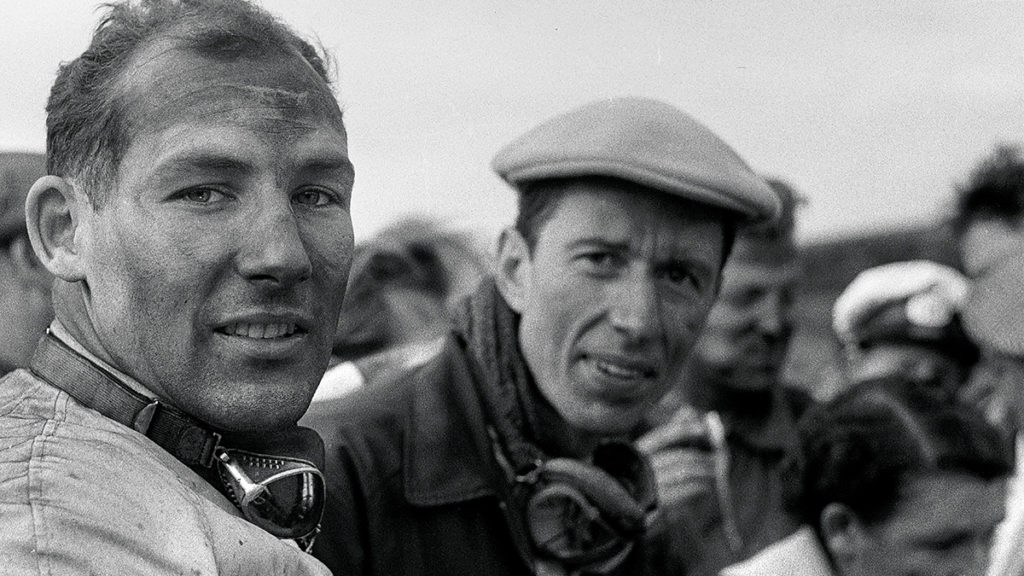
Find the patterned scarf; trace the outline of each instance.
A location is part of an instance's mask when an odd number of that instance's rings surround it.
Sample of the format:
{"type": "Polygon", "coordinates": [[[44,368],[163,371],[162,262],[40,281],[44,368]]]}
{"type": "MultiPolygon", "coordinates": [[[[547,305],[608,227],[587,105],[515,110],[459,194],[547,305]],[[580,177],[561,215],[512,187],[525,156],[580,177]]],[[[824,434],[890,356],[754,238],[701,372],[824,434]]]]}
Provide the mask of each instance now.
{"type": "Polygon", "coordinates": [[[474,294],[469,297],[456,317],[454,332],[471,354],[475,385],[490,425],[494,427],[503,451],[514,470],[520,470],[545,456],[536,444],[537,430],[534,408],[537,392],[518,345],[518,316],[507,304],[499,292],[493,279],[485,279],[474,294]]]}

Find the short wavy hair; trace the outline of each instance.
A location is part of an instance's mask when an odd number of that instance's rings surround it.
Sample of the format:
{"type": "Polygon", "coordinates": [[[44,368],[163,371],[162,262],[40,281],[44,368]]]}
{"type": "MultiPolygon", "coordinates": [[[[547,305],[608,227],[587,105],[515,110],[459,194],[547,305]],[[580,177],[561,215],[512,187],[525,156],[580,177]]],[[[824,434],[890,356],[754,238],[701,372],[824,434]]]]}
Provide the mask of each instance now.
{"type": "Polygon", "coordinates": [[[792,501],[805,523],[818,527],[823,509],[831,503],[843,503],[864,522],[874,523],[888,518],[901,498],[901,489],[908,476],[941,471],[958,472],[988,480],[1008,476],[1013,472],[1014,460],[1011,440],[991,424],[974,408],[909,379],[897,375],[859,384],[825,404],[811,408],[801,420],[800,429],[802,459],[794,476],[792,501]]]}
{"type": "Polygon", "coordinates": [[[181,48],[200,56],[216,59],[231,59],[243,56],[255,57],[277,53],[295,54],[305,60],[324,82],[326,91],[331,92],[327,53],[306,41],[266,11],[244,0],[128,0],[105,5],[107,12],[98,25],[87,50],[77,58],[61,65],[47,103],[47,170],[49,174],[75,179],[96,207],[103,206],[103,184],[115,181],[118,167],[132,140],[123,87],[124,76],[133,56],[156,38],[174,38],[181,48]]]}
{"type": "Polygon", "coordinates": [[[1003,221],[1012,225],[1024,218],[1024,149],[1019,145],[1005,143],[996,146],[972,171],[967,181],[956,187],[956,213],[953,219],[954,232],[961,236],[970,225],[976,221],[994,219],[1003,221]]]}

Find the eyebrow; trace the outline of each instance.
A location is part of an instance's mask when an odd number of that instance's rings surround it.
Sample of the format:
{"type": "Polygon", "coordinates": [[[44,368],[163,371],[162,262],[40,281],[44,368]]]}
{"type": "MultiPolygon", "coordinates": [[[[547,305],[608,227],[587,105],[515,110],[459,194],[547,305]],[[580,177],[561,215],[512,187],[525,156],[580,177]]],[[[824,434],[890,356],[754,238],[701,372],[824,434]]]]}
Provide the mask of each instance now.
{"type": "Polygon", "coordinates": [[[337,173],[338,176],[351,181],[354,177],[354,167],[349,158],[335,156],[333,157],[323,157],[315,158],[307,162],[302,166],[301,170],[306,172],[327,173],[337,173]]]}
{"type": "MultiPolygon", "coordinates": [[[[247,161],[217,152],[199,150],[171,156],[161,161],[151,175],[155,178],[162,178],[168,175],[173,175],[182,171],[190,171],[229,172],[239,174],[255,172],[255,167],[247,161]]],[[[299,168],[302,172],[325,173],[336,173],[338,177],[351,181],[354,177],[354,168],[352,163],[347,157],[339,156],[320,156],[308,161],[299,168]]]]}
{"type": "Polygon", "coordinates": [[[190,170],[243,173],[254,171],[254,167],[248,162],[218,152],[192,151],[178,155],[173,155],[160,161],[151,176],[155,178],[161,178],[169,175],[173,175],[184,170],[190,170]]]}
{"type": "MultiPolygon", "coordinates": [[[[611,241],[599,238],[582,238],[569,243],[569,249],[590,248],[598,248],[618,253],[631,253],[633,249],[630,241],[611,241]]],[[[662,268],[680,265],[698,268],[702,272],[710,272],[715,269],[709,266],[699,258],[693,257],[685,252],[653,263],[655,267],[662,268]]]]}
{"type": "Polygon", "coordinates": [[[631,247],[628,241],[611,241],[599,238],[583,238],[572,241],[567,247],[571,249],[588,248],[592,248],[596,247],[615,252],[629,252],[631,247]]]}

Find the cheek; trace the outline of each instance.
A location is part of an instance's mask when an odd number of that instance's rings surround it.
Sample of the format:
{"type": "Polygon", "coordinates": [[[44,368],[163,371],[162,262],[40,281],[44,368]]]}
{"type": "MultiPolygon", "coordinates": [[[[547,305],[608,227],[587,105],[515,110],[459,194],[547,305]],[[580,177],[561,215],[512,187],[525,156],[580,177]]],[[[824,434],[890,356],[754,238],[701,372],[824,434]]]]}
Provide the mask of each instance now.
{"type": "Polygon", "coordinates": [[[124,225],[108,227],[108,233],[96,244],[97,252],[92,255],[96,265],[94,277],[90,280],[93,299],[109,303],[107,312],[120,317],[128,316],[139,321],[155,323],[158,328],[165,330],[173,328],[172,319],[189,315],[187,310],[201,305],[200,298],[210,283],[218,256],[217,246],[222,244],[208,240],[198,244],[194,239],[209,236],[188,234],[187,229],[154,219],[123,217],[124,225]]]}
{"type": "Polygon", "coordinates": [[[324,290],[333,295],[339,295],[338,306],[346,289],[351,267],[354,242],[351,219],[345,218],[330,224],[321,223],[309,225],[304,236],[304,246],[313,268],[313,273],[324,290]]]}

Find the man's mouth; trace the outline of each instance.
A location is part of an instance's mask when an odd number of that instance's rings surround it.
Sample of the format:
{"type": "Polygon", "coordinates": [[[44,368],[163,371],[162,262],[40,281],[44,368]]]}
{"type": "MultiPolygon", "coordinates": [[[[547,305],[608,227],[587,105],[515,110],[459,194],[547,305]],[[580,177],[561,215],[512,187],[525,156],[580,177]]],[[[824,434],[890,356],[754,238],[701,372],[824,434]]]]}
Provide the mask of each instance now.
{"type": "Polygon", "coordinates": [[[600,372],[611,377],[623,380],[634,380],[655,378],[657,372],[652,368],[640,364],[623,362],[608,358],[591,357],[595,367],[600,372]]]}
{"type": "Polygon", "coordinates": [[[254,323],[238,322],[218,329],[217,331],[228,336],[237,336],[259,340],[263,340],[289,337],[302,330],[295,323],[254,323]]]}

